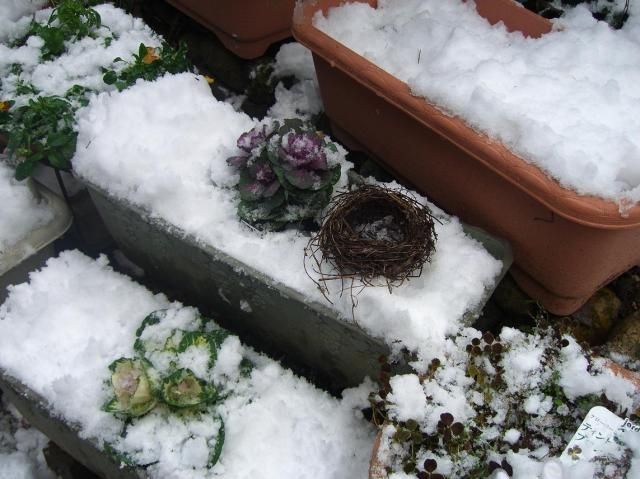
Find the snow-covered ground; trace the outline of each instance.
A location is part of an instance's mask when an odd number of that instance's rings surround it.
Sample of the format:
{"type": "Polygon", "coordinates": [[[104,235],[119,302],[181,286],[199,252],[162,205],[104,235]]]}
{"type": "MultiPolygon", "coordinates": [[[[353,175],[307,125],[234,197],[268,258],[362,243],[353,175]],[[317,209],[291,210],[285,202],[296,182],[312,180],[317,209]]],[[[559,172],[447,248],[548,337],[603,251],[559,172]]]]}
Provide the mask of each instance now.
{"type": "Polygon", "coordinates": [[[621,30],[613,30],[606,23],[596,21],[584,5],[568,10],[567,14],[554,22],[554,30],[538,39],[525,38],[521,33],[509,33],[502,24],[492,26],[476,13],[474,2],[429,0],[380,0],[375,10],[365,3],[350,3],[330,10],[325,18],[319,13],[314,20],[315,26],[408,84],[414,94],[424,97],[440,108],[463,119],[474,128],[502,142],[517,154],[538,166],[565,186],[581,193],[613,199],[626,206],[640,201],[640,89],[640,67],[637,61],[637,53],[640,47],[640,2],[630,2],[630,18],[621,30]]]}
{"type": "MultiPolygon", "coordinates": [[[[32,275],[28,283],[11,287],[9,299],[0,308],[0,367],[43,396],[54,412],[79,427],[83,437],[111,447],[136,462],[147,464],[152,478],[231,477],[342,479],[365,478],[375,429],[360,414],[374,386],[369,380],[335,400],[264,356],[244,347],[236,336],[226,339],[213,367],[194,352],[178,357],[181,365],[212,381],[231,395],[201,416],[175,416],[162,406],[128,424],[102,409],[111,396],[108,365],[119,357],[132,356],[136,329],[149,312],[168,307],[160,331],[202,327],[196,310],[171,302],[113,271],[104,257],[95,260],[69,250],[32,275]],[[215,440],[219,417],[225,422],[226,440],[219,464],[207,469],[210,446],[215,440]],[[249,377],[238,373],[243,356],[255,364],[249,377]]],[[[559,179],[581,191],[637,201],[640,197],[640,170],[636,169],[638,120],[627,114],[638,101],[637,65],[632,64],[640,22],[632,19],[621,32],[611,32],[578,8],[556,24],[563,27],[535,42],[487,25],[474,14],[472,4],[427,0],[381,1],[378,13],[361,6],[344,7],[353,17],[317,19],[317,24],[342,36],[343,41],[407,81],[416,93],[443,101],[441,106],[457,115],[456,104],[475,127],[494,135],[522,154],[555,158],[568,173],[559,179]],[[519,85],[535,85],[556,95],[553,119],[539,115],[540,98],[528,104],[530,92],[519,85]],[[416,40],[438,46],[407,51],[394,46],[416,40]],[[579,152],[561,142],[579,132],[579,152]],[[594,152],[596,160],[572,163],[584,151],[594,152]],[[576,113],[594,123],[574,125],[568,119],[576,113]],[[615,55],[607,55],[593,45],[616,45],[615,55]],[[534,68],[562,67],[559,74],[544,75],[534,68]],[[506,106],[506,116],[491,115],[499,102],[506,106]],[[475,123],[475,113],[489,121],[487,128],[475,123]],[[353,35],[370,27],[374,29],[361,38],[353,35]],[[520,124],[515,111],[527,113],[520,124]],[[612,158],[602,160],[606,148],[612,158]],[[574,91],[576,82],[586,89],[574,91]]],[[[238,175],[224,161],[239,152],[235,140],[257,122],[214,98],[205,80],[194,74],[168,75],[154,82],[142,82],[121,93],[102,83],[100,68],[119,56],[129,59],[141,42],[157,45],[161,39],[140,21],[109,5],[97,6],[104,25],[96,38],[84,38],[55,61],[39,63],[37,38],[16,50],[0,45],[1,98],[12,95],[20,78],[48,94],[63,94],[75,82],[102,92],[77,114],[79,137],[74,169],[86,179],[215,248],[233,256],[314,301],[326,301],[301,266],[308,237],[298,232],[260,233],[240,223],[236,215],[238,175]],[[10,73],[12,63],[20,63],[22,73],[10,73]]],[[[385,288],[367,288],[359,296],[355,320],[371,335],[384,338],[396,351],[405,348],[418,353],[412,365],[416,373],[392,377],[386,403],[393,421],[416,420],[423,432],[434,433],[444,411],[468,425],[475,417],[474,408],[483,405],[496,412],[482,432],[487,441],[501,435],[515,446],[521,433],[518,425],[503,431],[509,408],[504,395],[489,396],[472,391],[466,344],[481,337],[480,332],[461,326],[464,313],[476,307],[500,270],[500,263],[464,233],[459,222],[431,205],[437,218],[438,250],[421,275],[391,293],[385,288]],[[428,368],[437,357],[440,365],[435,372],[428,368]]],[[[590,361],[573,340],[567,342],[553,371],[546,365],[551,342],[506,327],[501,333],[505,351],[502,361],[507,392],[522,400],[518,405],[545,434],[568,409],[554,403],[549,383],[571,401],[583,395],[603,395],[623,413],[637,408],[640,398],[633,385],[613,375],[601,360],[590,361]]],[[[270,117],[310,117],[323,110],[310,52],[296,43],[284,45],[276,57],[274,77],[296,76],[294,86],[277,85],[270,117]]],[[[47,439],[0,409],[0,478],[51,478],[40,452],[47,439]]],[[[0,191],[3,206],[14,200],[10,209],[3,209],[0,240],[44,220],[22,186],[10,180],[10,171],[0,163],[0,179],[11,186],[0,191]],[[9,218],[5,212],[32,211],[9,218]]],[[[492,455],[498,461],[507,457],[517,479],[560,479],[543,447],[492,455]]],[[[0,6],[0,41],[21,35],[38,4],[23,0],[11,0],[0,6]]],[[[352,320],[350,297],[333,294],[334,306],[346,322],[352,320]]],[[[345,152],[341,147],[329,162],[343,166],[338,189],[347,185],[345,152]]],[[[592,478],[593,468],[565,468],[565,478],[592,478]]],[[[440,471],[455,474],[462,465],[439,456],[440,471]]],[[[640,467],[639,447],[631,441],[635,452],[631,475],[640,467]]],[[[561,431],[553,442],[560,447],[572,431],[561,431]]],[[[478,359],[475,365],[497,375],[489,362],[478,359]]],[[[383,443],[383,460],[398,455],[383,443]]],[[[415,477],[396,472],[393,479],[415,477]]],[[[35,14],[37,19],[46,19],[48,11],[35,14]]],[[[554,165],[541,163],[554,176],[554,165]]],[[[421,451],[420,462],[432,456],[421,451]]]]}

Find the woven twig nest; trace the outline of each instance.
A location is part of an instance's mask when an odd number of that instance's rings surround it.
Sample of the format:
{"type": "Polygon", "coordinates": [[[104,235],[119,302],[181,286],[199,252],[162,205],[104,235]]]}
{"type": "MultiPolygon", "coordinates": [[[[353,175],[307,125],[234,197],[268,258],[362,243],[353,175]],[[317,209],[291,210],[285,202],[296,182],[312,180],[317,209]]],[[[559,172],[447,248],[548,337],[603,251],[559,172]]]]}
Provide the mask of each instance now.
{"type": "Polygon", "coordinates": [[[305,252],[306,258],[312,260],[313,268],[321,279],[316,282],[326,297],[326,282],[332,280],[351,280],[349,286],[352,291],[355,281],[364,286],[380,286],[380,278],[390,290],[400,285],[409,278],[420,276],[425,262],[429,261],[434,251],[437,237],[434,226],[434,218],[429,209],[407,194],[381,186],[363,185],[358,189],[338,194],[330,206],[319,232],[310,240],[305,252]]]}

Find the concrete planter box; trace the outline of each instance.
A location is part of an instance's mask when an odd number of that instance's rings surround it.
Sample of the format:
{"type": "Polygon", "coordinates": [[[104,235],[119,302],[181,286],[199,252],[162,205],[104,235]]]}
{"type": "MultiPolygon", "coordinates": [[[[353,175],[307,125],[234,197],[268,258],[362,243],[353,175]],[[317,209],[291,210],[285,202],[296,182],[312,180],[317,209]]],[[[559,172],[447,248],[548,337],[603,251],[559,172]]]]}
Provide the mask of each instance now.
{"type": "MultiPolygon", "coordinates": [[[[427,100],[413,96],[407,85],[314,27],[313,14],[342,4],[345,0],[307,0],[296,10],[293,31],[297,40],[312,50],[324,105],[333,127],[334,135],[345,144],[368,152],[446,211],[509,241],[513,248],[515,260],[513,275],[526,292],[552,312],[560,315],[573,313],[600,287],[640,262],[640,206],[632,207],[623,218],[616,203],[599,198],[582,196],[563,187],[536,167],[522,160],[501,144],[475,131],[460,119],[446,115],[427,100]]],[[[493,23],[504,21],[508,28],[536,38],[551,29],[551,23],[509,0],[475,0],[478,12],[493,23]]],[[[369,4],[375,6],[376,0],[368,0],[369,4]]]]}
{"type": "Polygon", "coordinates": [[[64,234],[72,224],[72,215],[62,199],[47,188],[30,180],[34,194],[42,198],[54,214],[53,218],[46,224],[33,230],[24,238],[4,251],[0,253],[0,305],[6,300],[7,288],[10,284],[18,284],[27,280],[29,272],[43,266],[47,259],[55,254],[53,242],[64,234]]]}
{"type": "Polygon", "coordinates": [[[80,438],[77,428],[51,413],[46,401],[39,395],[14,378],[9,376],[0,370],[0,387],[6,399],[15,406],[31,425],[42,432],[62,449],[87,468],[99,476],[105,478],[132,479],[139,479],[147,477],[144,470],[127,467],[120,467],[119,463],[103,451],[101,447],[95,442],[80,438]]]}
{"type": "Polygon", "coordinates": [[[240,57],[250,59],[261,56],[271,44],[278,41],[291,36],[291,21],[294,8],[295,0],[213,0],[209,1],[189,0],[168,0],[169,3],[213,32],[226,47],[240,57]]]}
{"type": "MultiPolygon", "coordinates": [[[[378,358],[389,353],[388,347],[380,340],[369,336],[355,324],[340,319],[335,311],[324,304],[309,300],[290,288],[275,283],[272,279],[211,246],[204,245],[177,228],[157,219],[152,219],[140,208],[113,197],[94,185],[88,184],[90,193],[111,235],[128,257],[141,266],[150,275],[161,280],[182,293],[195,305],[207,308],[218,315],[217,321],[223,326],[245,339],[258,338],[261,344],[267,343],[271,356],[285,355],[296,364],[309,368],[318,374],[317,379],[335,391],[360,384],[364,377],[377,377],[379,370],[378,358]]],[[[483,244],[488,251],[503,262],[502,276],[512,262],[508,245],[477,230],[468,231],[483,244]]],[[[492,289],[485,292],[485,301],[490,296],[492,289]]],[[[474,317],[471,313],[467,319],[470,324],[474,317]]]]}

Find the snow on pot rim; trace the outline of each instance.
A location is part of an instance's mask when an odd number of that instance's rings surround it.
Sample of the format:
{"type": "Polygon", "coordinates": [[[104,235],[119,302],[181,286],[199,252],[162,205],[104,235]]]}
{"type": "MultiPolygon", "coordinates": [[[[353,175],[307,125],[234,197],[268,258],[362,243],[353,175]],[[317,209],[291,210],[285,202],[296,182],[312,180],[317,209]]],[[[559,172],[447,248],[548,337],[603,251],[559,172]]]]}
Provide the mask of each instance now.
{"type": "MultiPolygon", "coordinates": [[[[352,50],[337,50],[338,41],[319,29],[317,23],[327,23],[319,13],[315,20],[316,26],[312,26],[314,14],[319,7],[313,2],[307,2],[297,9],[294,30],[298,39],[312,49],[315,53],[331,62],[359,82],[384,92],[385,98],[437,132],[442,134],[495,172],[562,216],[578,223],[598,228],[614,229],[619,228],[629,228],[640,224],[640,206],[633,206],[635,199],[631,196],[609,191],[594,194],[611,198],[617,198],[618,202],[595,196],[578,185],[583,195],[566,188],[543,172],[540,167],[525,162],[515,154],[520,153],[494,140],[489,139],[484,133],[480,133],[458,118],[452,116],[414,94],[410,88],[416,91],[413,80],[422,81],[420,76],[415,72],[408,85],[352,50]],[[363,72],[357,79],[353,71],[363,72]]],[[[567,20],[563,31],[555,31],[536,40],[524,38],[520,33],[508,33],[504,27],[490,27],[474,10],[474,4],[465,6],[454,3],[441,4],[437,7],[456,11],[455,25],[459,25],[459,17],[469,21],[479,32],[479,44],[484,37],[506,38],[512,43],[525,46],[541,42],[545,45],[553,45],[556,39],[572,35],[579,36],[581,28],[569,29],[572,24],[582,25],[582,30],[592,30],[609,40],[625,35],[624,39],[627,45],[634,45],[633,38],[638,30],[633,23],[626,25],[623,30],[611,34],[606,24],[594,25],[595,21],[591,17],[585,18],[587,14],[579,15],[580,10],[567,20]]],[[[391,63],[411,60],[412,65],[417,65],[419,56],[423,64],[428,62],[430,57],[438,59],[437,54],[426,48],[417,48],[400,55],[381,57],[391,63]]],[[[381,22],[382,15],[362,3],[346,5],[343,9],[361,10],[371,14],[379,31],[385,32],[381,22]]],[[[495,129],[500,136],[514,131],[522,133],[523,129],[509,126],[512,120],[517,120],[521,109],[519,106],[512,109],[514,116],[507,122],[499,123],[495,129]]],[[[428,83],[435,88],[447,89],[454,93],[460,91],[457,80],[428,83]]],[[[594,143],[598,141],[598,132],[589,131],[589,138],[581,143],[571,144],[578,149],[587,144],[591,150],[594,143]]],[[[627,179],[635,181],[634,165],[629,163],[629,168],[621,173],[618,187],[627,179]]],[[[624,144],[632,144],[636,135],[625,135],[616,143],[614,150],[620,153],[624,144]]],[[[374,37],[364,46],[366,55],[380,44],[384,45],[386,40],[374,37]]],[[[325,2],[322,7],[325,14],[334,6],[343,5],[340,0],[325,2]]],[[[538,141],[537,146],[542,145],[549,151],[556,146],[543,145],[543,141],[550,143],[548,136],[538,134],[538,138],[547,139],[538,141]]],[[[580,170],[585,178],[596,175],[591,165],[580,170]]],[[[516,9],[530,15],[534,15],[519,7],[510,5],[510,0],[504,0],[504,7],[516,9]]],[[[474,110],[482,117],[491,108],[485,107],[474,110]]],[[[491,59],[494,51],[483,55],[488,64],[493,64],[491,59]]],[[[611,115],[598,113],[590,116],[609,119],[611,115]]],[[[617,181],[611,168],[605,173],[617,181]]],[[[480,80],[479,85],[486,89],[489,84],[480,80]]],[[[403,8],[409,5],[417,5],[416,1],[402,4],[403,8]]],[[[633,130],[634,120],[627,123],[633,130]]],[[[506,144],[508,139],[498,138],[506,144]]],[[[541,22],[547,22],[540,17],[536,17],[541,22]]],[[[454,57],[464,63],[459,55],[454,57]]],[[[468,95],[471,99],[471,93],[465,93],[460,96],[468,95]]],[[[633,108],[624,109],[628,114],[633,108]]],[[[566,95],[575,99],[578,95],[566,95]]],[[[346,47],[357,48],[347,43],[346,47]]],[[[514,60],[523,69],[527,68],[514,60]]],[[[623,155],[618,154],[618,163],[623,155]]],[[[627,81],[625,87],[629,91],[629,86],[627,81]]],[[[504,83],[495,82],[499,87],[504,83]]],[[[596,165],[595,169],[601,168],[601,165],[596,165]]],[[[402,32],[396,25],[395,30],[402,32]]],[[[377,4],[372,0],[368,4],[377,4]]],[[[486,67],[489,71],[493,72],[492,68],[486,67]]],[[[497,97],[505,96],[502,92],[497,97]]],[[[474,98],[481,96],[478,92],[474,98]]],[[[388,31],[395,29],[389,26],[388,31]]],[[[557,101],[560,107],[563,102],[557,101]]],[[[556,115],[562,119],[564,115],[556,115]]],[[[403,33],[398,33],[399,39],[403,33]]],[[[441,92],[441,98],[446,92],[441,92]]],[[[337,14],[331,18],[338,18],[337,14]]],[[[636,187],[636,193],[640,192],[636,187]]]]}
{"type": "Polygon", "coordinates": [[[0,276],[10,271],[26,259],[44,250],[56,239],[64,234],[70,226],[72,221],[72,216],[62,199],[43,186],[37,185],[31,180],[19,182],[13,178],[14,171],[4,163],[0,154],[0,202],[3,206],[3,214],[0,226],[0,276]]]}
{"type": "Polygon", "coordinates": [[[67,251],[48,262],[46,267],[31,275],[30,282],[15,286],[0,312],[0,370],[46,400],[51,414],[78,428],[80,438],[95,442],[101,450],[105,441],[150,462],[160,461],[146,469],[145,477],[253,477],[260,470],[260,477],[271,478],[307,477],[338,478],[347,470],[347,477],[364,477],[373,433],[369,425],[354,412],[366,397],[368,385],[345,393],[345,399],[338,401],[282,368],[275,362],[244,347],[235,336],[227,338],[219,351],[213,374],[232,387],[233,393],[217,408],[225,423],[226,441],[220,462],[210,470],[202,467],[202,438],[207,436],[211,416],[205,415],[186,424],[174,416],[153,412],[136,422],[125,438],[119,438],[123,423],[101,408],[111,395],[103,381],[109,378],[108,364],[119,357],[133,355],[132,347],[139,322],[151,311],[168,307],[167,327],[190,330],[198,314],[196,309],[169,302],[163,294],[155,295],[125,276],[113,271],[104,256],[95,261],[76,251],[67,251]],[[244,355],[255,364],[250,377],[238,376],[237,366],[244,355]]]}
{"type": "MultiPolygon", "coordinates": [[[[238,177],[225,163],[226,159],[237,154],[236,139],[255,125],[254,121],[213,98],[205,81],[192,74],[168,75],[155,82],[141,82],[127,91],[116,94],[102,94],[94,98],[89,106],[78,113],[79,139],[73,166],[80,178],[99,187],[112,196],[125,200],[146,210],[151,220],[156,218],[242,262],[247,266],[302,294],[311,301],[325,302],[321,293],[306,275],[302,262],[308,237],[295,230],[259,234],[239,222],[236,215],[237,197],[232,188],[238,177]]],[[[462,316],[483,300],[486,286],[492,284],[501,269],[501,262],[495,259],[478,243],[465,235],[459,221],[436,210],[443,224],[437,226],[440,245],[429,267],[422,276],[395,290],[391,297],[384,288],[370,288],[359,296],[357,323],[373,336],[385,338],[390,344],[399,338],[407,348],[416,349],[429,340],[441,341],[446,334],[454,334],[461,325],[462,316]]],[[[351,301],[343,296],[332,307],[343,320],[351,321],[351,301]]],[[[348,163],[344,159],[344,151],[340,149],[330,161],[342,164],[342,175],[335,189],[346,187],[348,163]]]]}
{"type": "Polygon", "coordinates": [[[13,169],[3,162],[0,155],[0,202],[3,206],[3,214],[0,231],[0,252],[5,252],[34,230],[49,222],[54,216],[54,212],[43,202],[39,199],[31,182],[19,182],[13,178],[13,169]]]}

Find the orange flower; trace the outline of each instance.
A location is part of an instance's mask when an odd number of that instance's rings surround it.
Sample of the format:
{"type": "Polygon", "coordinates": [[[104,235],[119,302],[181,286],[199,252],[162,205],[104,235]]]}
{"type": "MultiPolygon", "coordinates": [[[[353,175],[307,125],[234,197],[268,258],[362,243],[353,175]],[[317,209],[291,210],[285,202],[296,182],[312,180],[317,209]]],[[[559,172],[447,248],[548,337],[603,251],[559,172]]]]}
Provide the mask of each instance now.
{"type": "Polygon", "coordinates": [[[146,53],[142,60],[142,62],[146,64],[150,64],[160,59],[159,55],[156,53],[156,49],[152,47],[147,47],[146,49],[146,53]]]}
{"type": "Polygon", "coordinates": [[[11,106],[9,102],[7,101],[0,101],[0,111],[1,111],[5,112],[9,110],[11,106]]]}

